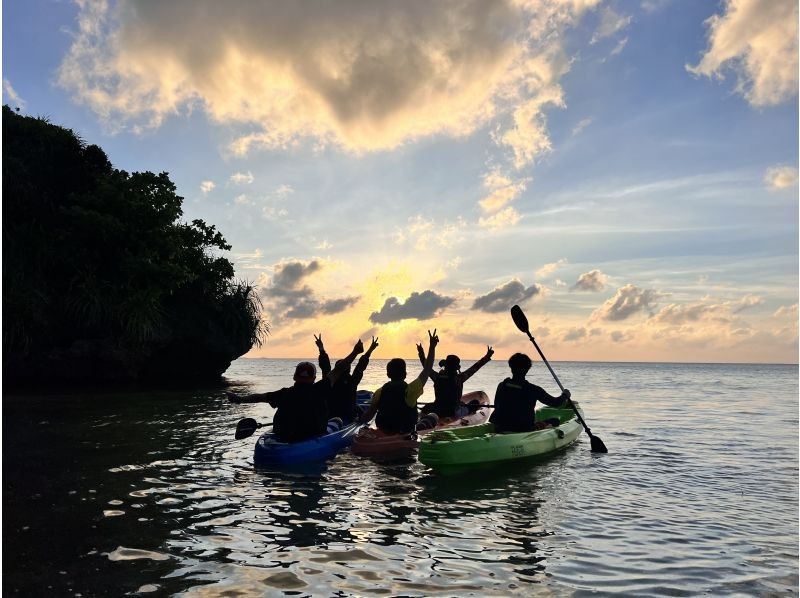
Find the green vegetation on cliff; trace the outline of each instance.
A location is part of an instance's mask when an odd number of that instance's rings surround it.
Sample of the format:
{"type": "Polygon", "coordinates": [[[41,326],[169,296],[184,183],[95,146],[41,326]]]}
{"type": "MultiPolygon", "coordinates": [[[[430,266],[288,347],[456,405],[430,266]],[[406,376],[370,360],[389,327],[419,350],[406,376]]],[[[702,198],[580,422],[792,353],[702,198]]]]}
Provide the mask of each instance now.
{"type": "Polygon", "coordinates": [[[87,382],[149,380],[206,380],[218,378],[234,359],[261,343],[267,331],[257,294],[250,284],[235,281],[232,263],[218,254],[231,248],[215,227],[200,220],[182,223],[182,199],[166,173],[130,173],[113,168],[103,150],[95,145],[86,145],[74,132],[41,119],[19,115],[3,106],[3,372],[5,381],[66,381],[87,382]]]}

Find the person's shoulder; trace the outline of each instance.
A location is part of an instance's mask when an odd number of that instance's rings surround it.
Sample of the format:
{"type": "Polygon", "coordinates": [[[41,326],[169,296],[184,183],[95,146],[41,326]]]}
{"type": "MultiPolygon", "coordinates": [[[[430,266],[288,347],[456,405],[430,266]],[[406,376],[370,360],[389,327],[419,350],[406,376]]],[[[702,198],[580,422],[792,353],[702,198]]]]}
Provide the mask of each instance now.
{"type": "Polygon", "coordinates": [[[530,391],[533,392],[544,392],[543,388],[527,380],[526,379],[523,383],[525,389],[530,391]]]}

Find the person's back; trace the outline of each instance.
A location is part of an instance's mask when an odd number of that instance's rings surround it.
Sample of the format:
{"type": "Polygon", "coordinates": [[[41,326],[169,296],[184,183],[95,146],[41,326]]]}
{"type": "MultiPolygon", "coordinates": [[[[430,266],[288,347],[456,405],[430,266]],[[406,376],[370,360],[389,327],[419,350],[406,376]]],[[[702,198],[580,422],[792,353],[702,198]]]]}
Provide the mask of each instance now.
{"type": "Polygon", "coordinates": [[[346,421],[352,421],[355,417],[357,413],[356,404],[356,399],[357,387],[351,375],[348,374],[343,376],[336,382],[328,393],[327,402],[329,417],[339,417],[346,421]]]}
{"type": "Polygon", "coordinates": [[[409,384],[405,382],[406,374],[406,361],[398,357],[387,362],[387,375],[391,381],[386,383],[373,394],[372,401],[366,413],[361,416],[360,421],[369,422],[377,413],[376,424],[381,431],[392,434],[399,433],[410,433],[415,431],[417,422],[417,400],[422,395],[434,357],[435,349],[438,339],[435,329],[433,333],[429,332],[430,343],[429,348],[429,356],[420,375],[409,384]]]}
{"type": "Polygon", "coordinates": [[[463,389],[463,383],[457,370],[449,370],[445,369],[437,374],[434,380],[434,389],[435,399],[429,411],[435,413],[440,417],[454,417],[461,404],[460,400],[463,389]]]}
{"type": "Polygon", "coordinates": [[[512,377],[506,379],[498,385],[494,401],[494,410],[489,420],[494,426],[496,433],[514,433],[535,431],[536,427],[535,411],[537,400],[551,406],[561,406],[570,395],[569,390],[564,390],[561,396],[553,397],[540,387],[529,382],[524,378],[531,366],[530,358],[526,355],[518,353],[509,358],[509,365],[512,371],[512,377]]]}
{"type": "Polygon", "coordinates": [[[403,380],[391,380],[381,387],[376,422],[377,427],[381,430],[388,433],[409,433],[415,430],[418,417],[417,418],[416,398],[411,406],[407,400],[407,392],[409,385],[403,380]]]}
{"type": "Polygon", "coordinates": [[[329,415],[325,399],[328,392],[329,383],[324,379],[313,384],[297,384],[284,390],[280,397],[271,403],[277,408],[273,421],[273,433],[280,442],[297,442],[325,434],[329,415]]]}
{"type": "Polygon", "coordinates": [[[525,432],[534,430],[535,422],[535,410],[536,400],[531,397],[531,387],[538,388],[525,380],[517,381],[511,378],[507,378],[497,386],[494,402],[494,410],[489,421],[494,424],[495,431],[499,433],[525,432]]]}
{"type": "MultiPolygon", "coordinates": [[[[366,352],[360,359],[351,375],[348,366],[329,390],[326,396],[329,418],[338,417],[345,422],[353,421],[358,416],[357,397],[357,390],[372,353],[378,346],[378,337],[373,337],[372,342],[366,352]]],[[[327,375],[331,370],[330,359],[324,347],[321,332],[318,338],[315,334],[315,342],[319,350],[319,362],[323,375],[327,375]]],[[[335,362],[338,367],[340,365],[340,361],[335,362]]]]}
{"type": "MultiPolygon", "coordinates": [[[[463,392],[464,383],[491,359],[493,352],[492,347],[487,347],[487,354],[465,371],[460,372],[460,358],[456,355],[449,355],[439,364],[443,366],[441,371],[437,373],[431,371],[430,375],[434,382],[435,401],[423,410],[424,413],[434,412],[440,417],[446,417],[450,418],[463,416],[468,412],[468,408],[460,402],[463,392]]],[[[424,362],[425,358],[419,347],[420,360],[424,362]]]]}

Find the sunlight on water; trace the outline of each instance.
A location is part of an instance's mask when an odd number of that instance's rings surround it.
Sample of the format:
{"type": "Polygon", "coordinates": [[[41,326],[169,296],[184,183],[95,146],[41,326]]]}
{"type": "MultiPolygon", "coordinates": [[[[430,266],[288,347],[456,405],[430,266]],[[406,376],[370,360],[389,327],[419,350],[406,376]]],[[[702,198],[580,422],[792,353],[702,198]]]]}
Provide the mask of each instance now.
{"type": "MultiPolygon", "coordinates": [[[[210,596],[294,592],[303,595],[471,595],[621,593],[633,595],[761,594],[797,592],[798,442],[797,366],[557,363],[553,368],[583,407],[588,424],[610,449],[607,455],[591,454],[585,434],[574,446],[538,465],[523,464],[457,477],[440,477],[415,461],[378,465],[345,452],[326,464],[290,472],[253,470],[252,455],[255,438],[234,441],[235,424],[243,416],[269,422],[273,411],[266,405],[229,405],[220,390],[169,391],[129,394],[6,397],[4,401],[4,501],[6,557],[4,589],[30,595],[30,588],[50,587],[53,594],[120,595],[129,592],[210,596]]],[[[228,380],[238,390],[269,391],[289,383],[294,362],[281,360],[240,360],[228,371],[228,380]]],[[[469,381],[466,390],[485,389],[491,397],[507,369],[503,362],[488,365],[469,381]]],[[[385,361],[374,360],[362,386],[372,390],[384,382],[385,361]]],[[[555,394],[558,389],[544,366],[537,364],[528,378],[555,394]]],[[[430,384],[423,401],[432,400],[430,384]]]]}

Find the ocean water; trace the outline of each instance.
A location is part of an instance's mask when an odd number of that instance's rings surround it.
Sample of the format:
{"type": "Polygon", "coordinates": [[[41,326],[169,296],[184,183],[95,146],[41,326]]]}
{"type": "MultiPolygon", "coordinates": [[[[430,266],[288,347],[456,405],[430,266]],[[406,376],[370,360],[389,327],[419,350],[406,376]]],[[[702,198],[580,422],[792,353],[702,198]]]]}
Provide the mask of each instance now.
{"type": "MultiPolygon", "coordinates": [[[[588,426],[607,444],[609,454],[591,454],[587,437],[543,463],[500,468],[460,477],[440,477],[416,461],[380,465],[345,452],[323,466],[300,472],[261,472],[251,466],[255,437],[234,441],[235,422],[248,415],[269,422],[273,410],[266,405],[230,405],[219,388],[3,396],[3,591],[9,595],[98,596],[147,595],[210,596],[314,595],[574,596],[620,594],[642,596],[796,595],[798,591],[798,367],[782,365],[623,364],[564,362],[551,365],[582,406],[588,426]]],[[[289,385],[295,361],[261,359],[236,361],[225,376],[234,389],[260,392],[289,385]]],[[[484,389],[490,394],[507,373],[505,362],[491,362],[467,383],[466,391],[484,389]]],[[[373,360],[361,387],[373,390],[384,381],[385,360],[373,360]]],[[[527,378],[555,394],[559,391],[545,367],[537,362],[527,378]]],[[[423,401],[433,398],[430,383],[423,401]]]]}

